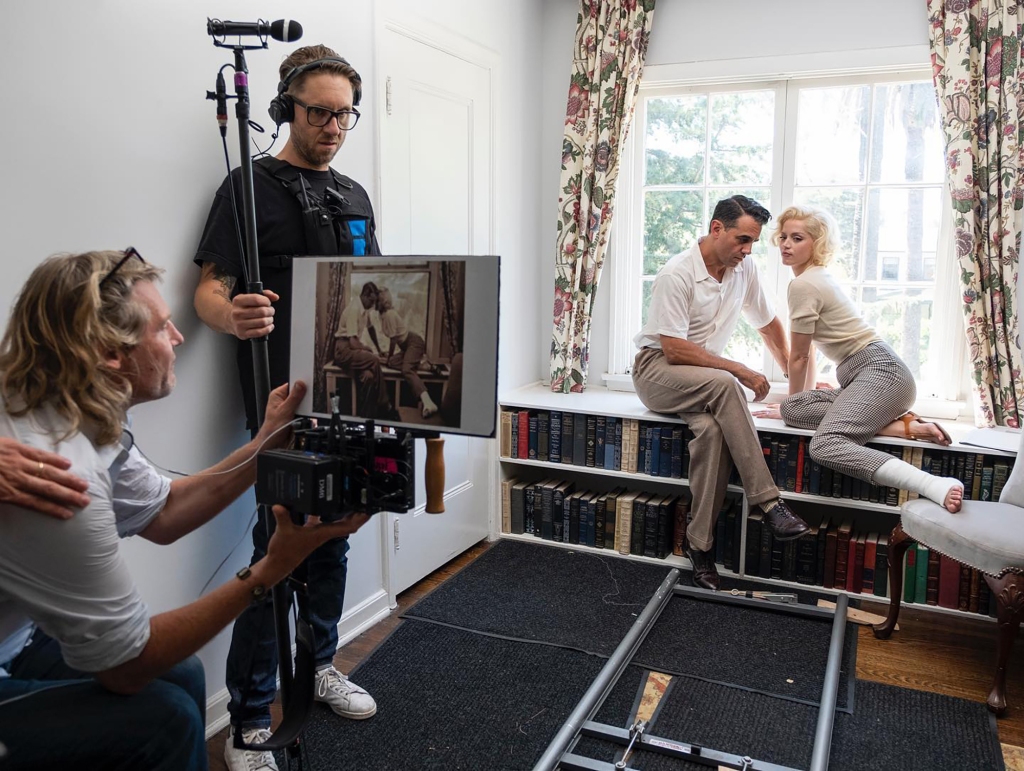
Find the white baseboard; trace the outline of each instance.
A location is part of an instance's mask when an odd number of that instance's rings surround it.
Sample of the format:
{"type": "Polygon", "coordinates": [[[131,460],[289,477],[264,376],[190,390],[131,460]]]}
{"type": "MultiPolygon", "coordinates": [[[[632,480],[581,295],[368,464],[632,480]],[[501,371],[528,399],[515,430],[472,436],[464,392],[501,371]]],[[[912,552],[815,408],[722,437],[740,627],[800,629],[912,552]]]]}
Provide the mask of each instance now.
{"type": "MultiPolygon", "coordinates": [[[[389,615],[391,611],[388,594],[383,588],[378,592],[344,614],[338,625],[339,647],[353,639],[389,615]]],[[[206,738],[208,739],[226,727],[229,722],[229,715],[227,711],[229,696],[227,689],[223,688],[208,699],[206,714],[207,723],[206,738]]],[[[294,644],[292,649],[294,654],[294,644]]]]}

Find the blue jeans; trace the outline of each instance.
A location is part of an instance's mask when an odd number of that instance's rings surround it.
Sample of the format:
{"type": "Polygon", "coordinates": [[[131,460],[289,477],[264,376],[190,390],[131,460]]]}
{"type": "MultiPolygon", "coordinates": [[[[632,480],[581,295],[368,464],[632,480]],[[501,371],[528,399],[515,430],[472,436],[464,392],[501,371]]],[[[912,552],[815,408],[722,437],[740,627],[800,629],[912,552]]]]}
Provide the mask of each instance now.
{"type": "MultiPolygon", "coordinates": [[[[271,597],[269,592],[264,601],[249,606],[235,621],[226,667],[226,683],[230,696],[228,708],[232,724],[244,728],[269,728],[271,721],[269,708],[275,697],[278,661],[275,623],[271,597]]],[[[342,614],[347,572],[348,538],[341,538],[327,543],[317,549],[304,562],[305,573],[304,580],[308,588],[308,615],[313,634],[316,668],[320,669],[330,664],[336,652],[338,643],[337,625],[342,614]]],[[[254,552],[250,565],[266,555],[267,531],[262,511],[253,532],[254,552]]]]}
{"type": "Polygon", "coordinates": [[[128,696],[111,693],[89,676],[65,665],[57,643],[38,630],[32,642],[8,667],[12,677],[0,680],[0,742],[6,746],[9,756],[0,762],[3,771],[81,768],[121,771],[204,771],[208,768],[205,741],[205,674],[200,660],[193,655],[142,689],[138,694],[128,696]]]}

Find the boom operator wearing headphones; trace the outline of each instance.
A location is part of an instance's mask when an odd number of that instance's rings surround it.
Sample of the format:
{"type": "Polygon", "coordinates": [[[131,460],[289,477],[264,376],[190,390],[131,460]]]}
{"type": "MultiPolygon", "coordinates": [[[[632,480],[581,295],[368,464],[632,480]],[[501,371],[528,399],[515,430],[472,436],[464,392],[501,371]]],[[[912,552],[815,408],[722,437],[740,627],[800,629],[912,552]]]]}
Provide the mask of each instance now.
{"type": "Polygon", "coordinates": [[[185,607],[150,616],[118,547],[119,538],[137,534],[158,544],[169,544],[213,518],[253,483],[258,448],[286,444],[295,410],[306,390],[301,383],[276,389],[269,397],[264,424],[255,440],[205,472],[172,481],[160,475],[135,448],[125,423],[129,407],[168,396],[175,385],[175,349],[183,341],[155,284],[161,271],[132,250],[51,256],[33,271],[17,300],[0,347],[0,435],[39,451],[37,473],[48,479],[57,473],[48,463],[57,459],[86,484],[87,497],[69,502],[71,516],[46,516],[21,505],[0,502],[0,741],[8,753],[0,763],[4,771],[62,768],[180,771],[207,768],[205,740],[205,674],[195,652],[324,542],[356,531],[368,518],[360,513],[335,524],[297,528],[283,507],[275,507],[277,529],[265,557],[224,585],[185,607]]]}
{"type": "MultiPolygon", "coordinates": [[[[250,429],[257,424],[250,339],[267,335],[271,386],[289,382],[291,258],[303,255],[379,255],[370,200],[361,185],[329,167],[357,120],[362,81],[355,69],[330,48],[320,45],[298,48],[281,63],[278,92],[269,109],[275,124],[290,123],[288,140],[276,158],[263,158],[252,165],[261,279],[266,288],[262,294],[245,293],[245,279],[232,208],[231,185],[238,205],[242,199],[237,169],[218,190],[194,261],[203,268],[194,301],[199,316],[212,329],[238,337],[238,365],[250,429]]],[[[317,668],[315,698],[330,705],[337,714],[354,719],[370,718],[377,712],[374,699],[333,667],[346,580],[348,540],[342,539],[325,544],[306,561],[308,600],[317,668]]],[[[249,608],[235,623],[227,665],[231,734],[241,731],[246,744],[262,742],[269,735],[270,711],[276,688],[277,655],[274,620],[269,597],[262,605],[249,608]]],[[[360,388],[360,416],[389,417],[395,415],[382,382],[379,358],[353,334],[341,329],[336,332],[334,362],[353,375],[360,388]]],[[[272,753],[237,750],[230,735],[224,753],[230,771],[277,771],[272,753]]],[[[266,529],[262,519],[253,530],[254,562],[266,551],[266,529]]]]}

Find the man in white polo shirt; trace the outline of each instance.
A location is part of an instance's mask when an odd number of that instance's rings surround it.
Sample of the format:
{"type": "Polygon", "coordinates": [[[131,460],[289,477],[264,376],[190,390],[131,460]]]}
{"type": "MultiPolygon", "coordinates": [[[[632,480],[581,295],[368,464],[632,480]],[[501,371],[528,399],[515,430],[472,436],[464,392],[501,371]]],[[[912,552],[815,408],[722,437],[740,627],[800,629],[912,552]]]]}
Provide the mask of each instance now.
{"type": "Polygon", "coordinates": [[[756,328],[784,372],[788,372],[788,348],[785,331],[761,285],[755,263],[745,260],[772,215],[753,199],[738,195],[717,202],[708,234],[688,251],[675,256],[656,275],[647,322],[633,340],[639,349],[632,375],[637,394],[645,406],[656,412],[677,414],[691,429],[689,478],[693,499],[685,553],[693,565],[693,582],[702,588],[719,589],[719,580],[712,548],[717,515],[722,506],[733,462],[737,468],[749,503],[765,511],[765,522],[778,540],[792,540],[807,533],[809,528],[784,502],[767,467],[742,385],[754,392],[755,402],[765,398],[770,386],[764,375],[722,355],[742,312],[752,326],[756,328]]]}

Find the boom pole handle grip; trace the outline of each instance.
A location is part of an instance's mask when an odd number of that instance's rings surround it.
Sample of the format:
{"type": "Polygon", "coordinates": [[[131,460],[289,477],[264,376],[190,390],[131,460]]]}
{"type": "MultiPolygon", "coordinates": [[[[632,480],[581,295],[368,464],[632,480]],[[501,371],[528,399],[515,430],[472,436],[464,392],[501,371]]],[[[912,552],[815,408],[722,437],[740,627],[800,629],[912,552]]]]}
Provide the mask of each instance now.
{"type": "Polygon", "coordinates": [[[425,511],[430,514],[444,513],[445,467],[443,451],[444,438],[426,438],[425,482],[426,494],[426,502],[425,511]]]}

